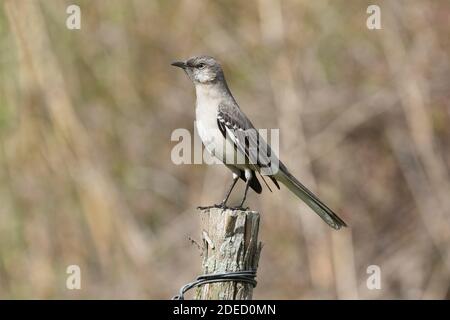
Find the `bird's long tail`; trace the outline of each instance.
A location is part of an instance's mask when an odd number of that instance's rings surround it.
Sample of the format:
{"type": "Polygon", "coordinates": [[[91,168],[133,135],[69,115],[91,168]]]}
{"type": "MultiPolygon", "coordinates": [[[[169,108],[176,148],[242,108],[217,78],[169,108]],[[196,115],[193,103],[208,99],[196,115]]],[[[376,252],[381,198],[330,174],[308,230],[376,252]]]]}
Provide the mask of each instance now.
{"type": "Polygon", "coordinates": [[[302,200],[315,212],[330,226],[338,231],[342,227],[347,227],[346,223],[339,217],[329,208],[316,196],[302,184],[291,174],[285,170],[280,170],[276,176],[277,180],[281,182],[292,192],[299,198],[302,200]]]}

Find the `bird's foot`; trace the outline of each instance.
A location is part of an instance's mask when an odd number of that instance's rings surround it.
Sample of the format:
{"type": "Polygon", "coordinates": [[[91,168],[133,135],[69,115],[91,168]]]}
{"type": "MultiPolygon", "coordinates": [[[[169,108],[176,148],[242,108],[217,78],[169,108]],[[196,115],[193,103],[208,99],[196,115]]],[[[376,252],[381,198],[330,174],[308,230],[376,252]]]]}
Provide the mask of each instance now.
{"type": "Polygon", "coordinates": [[[227,206],[225,202],[221,202],[220,204],[216,204],[208,206],[198,206],[197,209],[202,210],[214,208],[225,209],[238,210],[242,211],[246,211],[250,208],[248,207],[243,207],[243,204],[239,205],[240,206],[231,207],[227,206]]]}
{"type": "Polygon", "coordinates": [[[208,206],[198,206],[197,209],[202,210],[208,209],[215,208],[225,209],[228,208],[225,203],[219,203],[221,204],[216,204],[208,206]]]}
{"type": "Polygon", "coordinates": [[[245,211],[249,210],[249,207],[237,206],[235,207],[230,207],[230,209],[235,210],[245,211]]]}

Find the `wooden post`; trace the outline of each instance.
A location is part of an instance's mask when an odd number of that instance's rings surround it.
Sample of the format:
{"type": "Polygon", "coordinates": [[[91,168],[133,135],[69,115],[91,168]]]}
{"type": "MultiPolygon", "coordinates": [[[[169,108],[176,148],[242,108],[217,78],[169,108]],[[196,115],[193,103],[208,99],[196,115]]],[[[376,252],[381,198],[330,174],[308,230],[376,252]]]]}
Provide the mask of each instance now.
{"type": "MultiPolygon", "coordinates": [[[[203,257],[202,268],[204,274],[218,273],[239,271],[256,270],[258,266],[259,258],[262,246],[258,240],[258,236],[260,216],[258,212],[215,208],[208,208],[200,211],[203,246],[203,257]]],[[[250,300],[252,297],[253,289],[252,285],[248,283],[234,282],[231,281],[206,284],[198,288],[194,299],[203,300],[250,300]]]]}

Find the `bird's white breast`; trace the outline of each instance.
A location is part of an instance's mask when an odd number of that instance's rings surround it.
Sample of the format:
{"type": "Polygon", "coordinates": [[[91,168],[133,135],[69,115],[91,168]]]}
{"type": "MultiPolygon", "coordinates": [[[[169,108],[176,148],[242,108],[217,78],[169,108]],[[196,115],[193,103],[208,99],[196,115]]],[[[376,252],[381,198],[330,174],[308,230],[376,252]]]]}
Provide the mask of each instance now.
{"type": "Polygon", "coordinates": [[[234,147],[229,142],[225,142],[223,136],[218,127],[217,120],[218,107],[221,101],[221,95],[219,91],[209,86],[197,85],[196,90],[197,99],[196,104],[196,125],[199,136],[208,151],[222,162],[226,162],[226,152],[234,152],[234,147]]]}

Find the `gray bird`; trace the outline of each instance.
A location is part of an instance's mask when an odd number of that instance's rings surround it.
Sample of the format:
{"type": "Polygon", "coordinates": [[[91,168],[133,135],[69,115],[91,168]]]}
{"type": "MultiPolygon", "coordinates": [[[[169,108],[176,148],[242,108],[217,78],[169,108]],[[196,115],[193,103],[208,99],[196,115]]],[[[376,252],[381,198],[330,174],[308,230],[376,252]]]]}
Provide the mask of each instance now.
{"type": "Polygon", "coordinates": [[[220,64],[213,58],[209,56],[197,56],[184,61],[173,62],[172,65],[183,69],[194,84],[196,93],[196,124],[199,135],[206,149],[233,172],[233,181],[224,198],[220,204],[212,206],[225,208],[230,195],[239,178],[245,181],[246,185],[244,195],[239,207],[243,207],[250,186],[258,194],[262,192],[262,188],[256,174],[258,173],[266,185],[270,189],[263,176],[268,176],[279,190],[278,181],[285,185],[289,190],[302,200],[330,226],[338,230],[347,224],[291,174],[283,163],[277,159],[275,155],[247,117],[241,110],[229,89],[220,64]]]}

